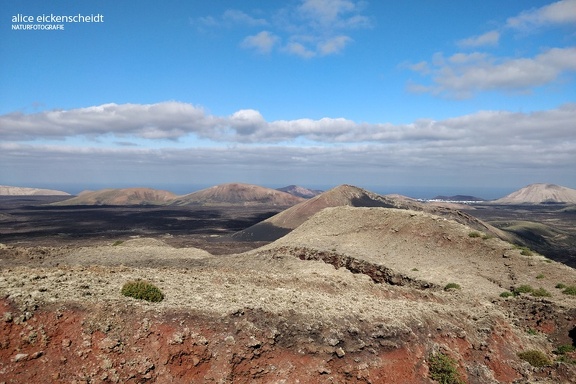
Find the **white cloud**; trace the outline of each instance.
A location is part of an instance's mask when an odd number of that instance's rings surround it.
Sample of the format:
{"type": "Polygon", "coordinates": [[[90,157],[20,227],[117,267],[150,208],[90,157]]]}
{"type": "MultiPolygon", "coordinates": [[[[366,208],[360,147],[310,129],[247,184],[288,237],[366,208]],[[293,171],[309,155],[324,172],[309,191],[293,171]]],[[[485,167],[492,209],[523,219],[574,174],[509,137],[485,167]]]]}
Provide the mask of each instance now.
{"type": "Polygon", "coordinates": [[[506,23],[506,26],[515,29],[524,29],[541,26],[555,24],[565,24],[576,23],[576,0],[563,0],[535,9],[525,11],[514,17],[509,18],[506,23]]]}
{"type": "Polygon", "coordinates": [[[459,41],[458,45],[463,48],[472,48],[486,46],[495,46],[499,43],[500,33],[497,31],[490,31],[481,35],[475,36],[465,39],[459,41]]]}
{"type": "Polygon", "coordinates": [[[459,98],[468,98],[481,91],[498,90],[521,92],[526,92],[535,87],[549,84],[555,82],[565,73],[576,71],[576,47],[553,48],[531,58],[507,58],[503,59],[481,53],[463,54],[459,53],[447,58],[440,54],[435,55],[431,63],[425,62],[412,65],[410,68],[423,74],[432,76],[433,86],[413,85],[414,90],[417,86],[421,90],[435,94],[459,98]]]}
{"type": "Polygon", "coordinates": [[[345,48],[348,43],[352,41],[351,37],[345,36],[337,36],[324,41],[321,41],[318,45],[318,50],[319,54],[324,55],[328,55],[332,54],[339,53],[345,48]]]}
{"type": "Polygon", "coordinates": [[[234,9],[229,9],[224,12],[221,19],[232,24],[246,25],[249,26],[256,26],[260,27],[264,26],[268,26],[269,24],[267,20],[263,18],[257,18],[250,15],[242,11],[234,9]]]}
{"type": "Polygon", "coordinates": [[[349,34],[351,30],[372,27],[370,18],[362,14],[364,10],[364,2],[349,0],[300,0],[296,6],[286,5],[266,17],[256,17],[240,10],[230,9],[226,11],[219,17],[209,16],[199,18],[193,23],[202,28],[241,27],[266,27],[265,31],[246,36],[240,43],[241,48],[254,49],[261,53],[269,53],[277,48],[281,52],[305,58],[319,57],[341,53],[353,40],[349,34]]]}
{"type": "Polygon", "coordinates": [[[241,44],[242,47],[247,48],[254,49],[258,52],[264,54],[270,53],[275,45],[279,42],[279,38],[273,34],[268,31],[262,31],[258,33],[258,34],[246,37],[241,44]]]}
{"type": "Polygon", "coordinates": [[[315,56],[316,52],[309,49],[304,45],[298,42],[291,41],[293,42],[289,42],[284,48],[284,51],[290,54],[291,54],[302,57],[303,58],[310,58],[315,56]]]}
{"type": "Polygon", "coordinates": [[[357,13],[363,10],[362,3],[346,0],[303,0],[301,5],[298,8],[299,13],[313,25],[319,28],[323,29],[367,27],[371,24],[368,18],[357,13]]]}

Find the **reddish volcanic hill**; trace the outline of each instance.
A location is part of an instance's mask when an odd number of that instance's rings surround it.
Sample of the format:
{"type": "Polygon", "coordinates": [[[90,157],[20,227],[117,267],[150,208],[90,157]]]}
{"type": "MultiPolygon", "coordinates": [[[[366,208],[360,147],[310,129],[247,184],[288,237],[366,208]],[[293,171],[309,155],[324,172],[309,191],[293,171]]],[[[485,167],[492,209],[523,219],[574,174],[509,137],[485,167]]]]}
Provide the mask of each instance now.
{"type": "Polygon", "coordinates": [[[290,194],[273,189],[254,185],[238,183],[229,183],[215,186],[199,191],[182,196],[174,200],[171,204],[176,205],[199,205],[212,206],[216,205],[253,206],[270,206],[289,207],[304,201],[304,199],[290,194]]]}
{"type": "Polygon", "coordinates": [[[545,184],[540,183],[529,185],[502,198],[493,201],[494,203],[503,204],[532,204],[555,203],[576,203],[576,190],[569,188],[552,184],[545,184]]]}
{"type": "Polygon", "coordinates": [[[124,189],[107,189],[96,191],[90,191],[82,193],[76,197],[63,201],[52,204],[54,205],[146,205],[165,204],[177,197],[176,195],[168,191],[158,190],[147,188],[128,188],[124,189]]]}
{"type": "Polygon", "coordinates": [[[316,213],[327,207],[348,206],[395,207],[394,202],[384,197],[350,185],[341,185],[303,202],[287,209],[270,218],[239,232],[235,233],[233,237],[238,240],[257,241],[270,241],[278,239],[300,225],[316,213]]]}

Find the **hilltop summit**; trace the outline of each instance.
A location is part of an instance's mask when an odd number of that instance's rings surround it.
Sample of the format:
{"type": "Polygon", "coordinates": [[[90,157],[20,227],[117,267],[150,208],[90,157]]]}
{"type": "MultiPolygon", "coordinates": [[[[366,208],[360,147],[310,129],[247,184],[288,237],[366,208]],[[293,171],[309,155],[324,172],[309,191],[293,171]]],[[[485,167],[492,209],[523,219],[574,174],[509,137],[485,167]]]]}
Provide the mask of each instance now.
{"type": "Polygon", "coordinates": [[[215,186],[182,196],[174,200],[171,204],[176,205],[249,205],[251,206],[258,205],[289,207],[301,202],[305,199],[273,189],[250,184],[236,183],[228,183],[215,186]]]}
{"type": "Polygon", "coordinates": [[[289,232],[300,225],[316,213],[327,207],[347,206],[394,207],[394,202],[381,196],[351,185],[341,185],[287,209],[263,221],[233,235],[233,238],[252,241],[268,241],[275,240],[289,232]]]}
{"type": "Polygon", "coordinates": [[[572,204],[576,203],[576,190],[569,188],[553,184],[537,183],[529,185],[502,198],[493,201],[494,203],[503,204],[534,204],[557,203],[568,203],[572,204]]]}

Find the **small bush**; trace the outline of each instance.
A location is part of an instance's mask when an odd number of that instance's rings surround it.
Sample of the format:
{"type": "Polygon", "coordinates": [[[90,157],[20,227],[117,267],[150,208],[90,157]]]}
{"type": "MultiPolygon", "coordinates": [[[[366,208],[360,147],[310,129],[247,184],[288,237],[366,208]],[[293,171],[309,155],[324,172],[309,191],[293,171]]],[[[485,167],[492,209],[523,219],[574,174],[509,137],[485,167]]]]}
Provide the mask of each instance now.
{"type": "Polygon", "coordinates": [[[564,345],[562,345],[557,348],[554,352],[559,355],[564,355],[562,354],[570,353],[576,351],[576,347],[572,345],[568,344],[564,345]]]}
{"type": "Polygon", "coordinates": [[[459,284],[455,283],[448,283],[444,288],[445,291],[447,291],[451,289],[461,289],[461,286],[459,284]]]}
{"type": "Polygon", "coordinates": [[[544,279],[545,277],[545,275],[544,274],[540,274],[536,276],[536,279],[544,279]]]}
{"type": "Polygon", "coordinates": [[[505,298],[510,297],[515,295],[513,293],[508,291],[505,291],[501,293],[500,296],[501,297],[505,298]]]}
{"type": "Polygon", "coordinates": [[[117,240],[111,245],[113,246],[117,246],[122,244],[124,242],[121,240],[117,240]]]}
{"type": "Polygon", "coordinates": [[[529,249],[525,247],[523,247],[520,253],[522,255],[529,256],[533,256],[533,252],[529,249]]]}
{"type": "Polygon", "coordinates": [[[538,289],[532,291],[531,295],[535,297],[550,297],[551,295],[546,289],[542,288],[538,288],[538,289]]]}
{"type": "Polygon", "coordinates": [[[135,281],[130,281],[124,284],[121,291],[122,295],[133,298],[141,300],[146,300],[152,302],[159,302],[163,300],[164,296],[160,289],[154,285],[148,282],[139,279],[135,281]]]}
{"type": "Polygon", "coordinates": [[[529,285],[522,285],[513,289],[513,293],[516,297],[517,296],[523,293],[532,293],[534,290],[534,288],[529,285]]]}
{"type": "Polygon", "coordinates": [[[576,294],[576,286],[567,286],[562,293],[564,294],[571,295],[575,296],[576,294]]]}
{"type": "Polygon", "coordinates": [[[429,370],[429,377],[434,380],[442,384],[463,384],[465,383],[460,376],[457,370],[457,362],[446,354],[439,353],[429,356],[428,360],[429,370]]]}
{"type": "Polygon", "coordinates": [[[469,237],[474,238],[481,237],[481,234],[479,232],[473,231],[468,234],[469,237]]]}
{"type": "Polygon", "coordinates": [[[526,361],[535,367],[542,367],[551,365],[552,363],[545,354],[540,351],[536,350],[529,350],[524,352],[518,353],[518,357],[525,361],[526,361]]]}
{"type": "Polygon", "coordinates": [[[566,285],[562,283],[559,283],[554,287],[558,289],[563,289],[567,287],[566,285]]]}

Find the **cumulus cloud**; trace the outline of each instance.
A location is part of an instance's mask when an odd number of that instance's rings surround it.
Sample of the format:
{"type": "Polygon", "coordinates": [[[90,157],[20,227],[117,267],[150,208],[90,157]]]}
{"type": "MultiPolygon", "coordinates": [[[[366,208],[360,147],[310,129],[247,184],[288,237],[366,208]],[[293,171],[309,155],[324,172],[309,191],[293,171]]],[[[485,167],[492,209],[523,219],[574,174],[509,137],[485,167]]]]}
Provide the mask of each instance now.
{"type": "Polygon", "coordinates": [[[204,110],[190,104],[175,102],[164,102],[155,104],[107,104],[91,107],[67,110],[52,110],[33,114],[13,113],[0,116],[0,138],[7,140],[33,140],[39,138],[61,139],[66,137],[89,136],[112,134],[120,137],[131,136],[148,139],[177,139],[189,133],[195,133],[202,136],[219,127],[219,118],[207,115],[204,110]]]}
{"type": "Polygon", "coordinates": [[[525,11],[516,16],[509,18],[506,23],[506,26],[515,29],[524,29],[554,24],[576,24],[576,0],[562,0],[542,7],[525,11]]]}
{"type": "Polygon", "coordinates": [[[241,44],[242,47],[256,50],[258,52],[264,54],[270,53],[279,40],[279,38],[273,34],[268,31],[262,31],[257,34],[246,37],[241,44]]]}
{"type": "Polygon", "coordinates": [[[459,53],[446,58],[441,54],[436,54],[431,62],[423,62],[410,66],[411,69],[426,75],[431,75],[434,84],[430,86],[416,85],[420,91],[457,98],[469,98],[479,91],[500,90],[519,92],[526,92],[535,87],[549,84],[558,80],[563,74],[576,71],[576,47],[553,48],[531,58],[499,58],[486,54],[477,52],[469,54],[459,53]]]}
{"type": "Polygon", "coordinates": [[[500,33],[497,31],[490,31],[481,35],[475,36],[461,40],[458,43],[459,46],[463,48],[473,48],[485,46],[495,46],[498,44],[500,37],[500,33]]]}

